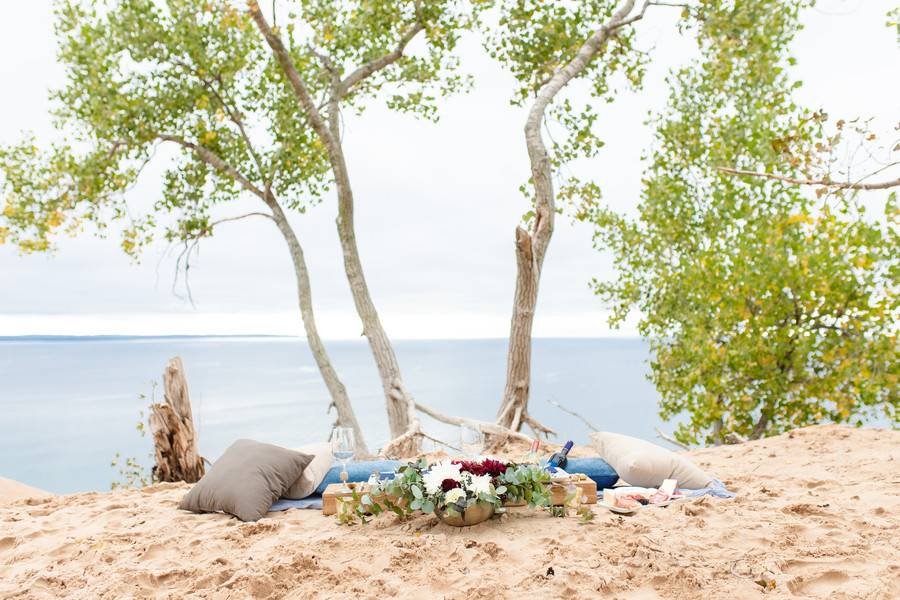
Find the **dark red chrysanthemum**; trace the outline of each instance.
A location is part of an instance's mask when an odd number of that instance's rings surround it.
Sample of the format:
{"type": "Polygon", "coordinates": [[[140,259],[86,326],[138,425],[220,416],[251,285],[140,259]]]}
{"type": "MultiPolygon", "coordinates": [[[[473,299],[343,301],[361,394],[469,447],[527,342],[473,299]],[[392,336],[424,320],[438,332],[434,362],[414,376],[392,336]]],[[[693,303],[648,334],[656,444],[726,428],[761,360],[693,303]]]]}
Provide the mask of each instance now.
{"type": "Polygon", "coordinates": [[[506,464],[496,460],[490,459],[486,459],[482,461],[482,466],[485,472],[493,477],[498,477],[504,473],[507,468],[506,464]]]}
{"type": "Polygon", "coordinates": [[[475,476],[490,475],[495,478],[505,473],[507,467],[505,463],[491,459],[485,459],[481,461],[454,460],[453,464],[459,464],[461,472],[468,472],[475,476]]]}
{"type": "Polygon", "coordinates": [[[459,482],[452,479],[443,479],[441,486],[443,491],[446,492],[452,489],[460,488],[459,482]]]}

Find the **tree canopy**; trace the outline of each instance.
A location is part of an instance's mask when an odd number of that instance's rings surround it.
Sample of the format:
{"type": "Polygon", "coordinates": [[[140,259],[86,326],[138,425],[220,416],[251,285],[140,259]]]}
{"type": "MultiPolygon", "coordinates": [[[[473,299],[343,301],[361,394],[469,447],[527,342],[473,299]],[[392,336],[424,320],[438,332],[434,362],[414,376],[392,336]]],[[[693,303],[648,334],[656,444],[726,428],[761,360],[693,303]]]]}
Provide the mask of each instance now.
{"type": "Polygon", "coordinates": [[[897,298],[897,209],[893,196],[886,205],[884,218],[870,218],[854,193],[815,195],[781,180],[734,177],[719,170],[724,167],[801,175],[815,162],[813,149],[822,147],[824,114],[805,110],[794,103],[791,91],[801,84],[791,78],[789,45],[799,27],[798,16],[805,3],[765,0],[704,2],[683,26],[696,35],[701,57],[668,77],[671,89],[667,110],[653,120],[657,134],[649,156],[638,217],[631,220],[596,205],[585,213],[597,225],[596,246],[613,251],[618,276],[611,281],[595,281],[596,293],[612,307],[612,323],[620,323],[631,310],[640,310],[639,331],[652,342],[652,379],[661,394],[661,416],[682,419],[675,436],[683,442],[714,442],[729,432],[756,437],[827,420],[859,423],[880,413],[898,423],[897,298]]]}

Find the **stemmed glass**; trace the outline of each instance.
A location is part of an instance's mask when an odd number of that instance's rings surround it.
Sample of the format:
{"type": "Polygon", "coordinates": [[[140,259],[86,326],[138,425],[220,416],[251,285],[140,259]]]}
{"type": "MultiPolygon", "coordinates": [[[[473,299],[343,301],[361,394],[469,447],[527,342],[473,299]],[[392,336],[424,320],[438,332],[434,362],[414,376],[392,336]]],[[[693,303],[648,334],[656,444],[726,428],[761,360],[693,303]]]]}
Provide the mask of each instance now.
{"type": "Polygon", "coordinates": [[[340,478],[343,484],[345,493],[350,491],[347,481],[349,477],[347,470],[347,464],[353,457],[355,453],[355,440],[353,428],[348,427],[334,427],[331,439],[333,456],[341,463],[342,467],[340,478]]]}
{"type": "Polygon", "coordinates": [[[468,458],[475,459],[482,453],[484,444],[484,437],[481,431],[475,428],[465,425],[460,425],[460,447],[468,458]]]}

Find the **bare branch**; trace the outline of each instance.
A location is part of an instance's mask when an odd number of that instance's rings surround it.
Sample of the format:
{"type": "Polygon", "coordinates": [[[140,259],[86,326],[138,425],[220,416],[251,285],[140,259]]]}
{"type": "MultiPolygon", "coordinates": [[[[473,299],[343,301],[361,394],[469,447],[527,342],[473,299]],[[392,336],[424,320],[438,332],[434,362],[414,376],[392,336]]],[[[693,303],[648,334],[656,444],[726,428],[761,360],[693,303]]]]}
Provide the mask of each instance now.
{"type": "Polygon", "coordinates": [[[531,443],[532,439],[526,435],[501,426],[494,423],[465,418],[446,415],[416,401],[415,406],[417,410],[441,422],[458,426],[465,425],[489,435],[501,436],[505,436],[531,443]]]}
{"type": "Polygon", "coordinates": [[[581,420],[590,430],[596,432],[600,430],[584,417],[578,413],[565,407],[558,402],[552,399],[548,399],[547,402],[556,407],[564,412],[573,416],[581,420]]]}
{"type": "Polygon", "coordinates": [[[270,220],[274,221],[274,217],[270,214],[261,212],[251,212],[245,214],[232,217],[229,217],[217,220],[210,223],[210,229],[220,224],[236,221],[255,216],[264,217],[270,220]]]}
{"type": "MultiPolygon", "coordinates": [[[[861,183],[861,180],[856,182],[838,182],[827,179],[818,180],[792,177],[776,174],[723,167],[715,167],[719,171],[729,175],[755,177],[781,181],[797,185],[821,186],[839,189],[866,190],[880,190],[900,186],[900,178],[877,183],[861,183]]],[[[866,176],[869,177],[888,168],[898,165],[900,161],[896,161],[885,166],[877,171],[866,176]]]]}
{"type": "Polygon", "coordinates": [[[654,428],[657,436],[666,441],[684,450],[690,450],[690,447],[686,445],[674,438],[664,433],[658,428],[654,428]]]}
{"type": "Polygon", "coordinates": [[[424,29],[424,24],[419,20],[417,15],[417,20],[415,24],[403,34],[397,46],[390,52],[359,67],[349,75],[339,84],[337,97],[343,97],[354,86],[378,71],[383,69],[392,64],[401,58],[406,47],[413,38],[424,29]]]}

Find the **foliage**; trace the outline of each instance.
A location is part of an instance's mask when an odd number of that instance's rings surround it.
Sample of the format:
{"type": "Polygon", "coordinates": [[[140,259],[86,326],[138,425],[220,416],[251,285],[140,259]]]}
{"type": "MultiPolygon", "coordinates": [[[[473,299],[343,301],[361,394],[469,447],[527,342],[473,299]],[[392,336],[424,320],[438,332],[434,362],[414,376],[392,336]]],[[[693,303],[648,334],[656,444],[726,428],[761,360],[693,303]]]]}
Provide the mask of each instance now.
{"type": "MultiPolygon", "coordinates": [[[[113,223],[122,223],[122,248],[134,257],[161,232],[167,240],[188,244],[211,234],[217,222],[210,217],[215,207],[235,202],[244,192],[301,212],[320,201],[333,180],[324,143],[309,124],[280,67],[247,11],[237,9],[227,0],[108,0],[104,2],[60,0],[55,16],[60,60],[66,71],[66,86],[52,93],[57,127],[66,141],[42,150],[31,137],[14,146],[0,149],[6,205],[0,211],[0,241],[15,244],[24,252],[49,250],[55,233],[79,234],[88,224],[104,235],[113,223]],[[158,153],[166,166],[161,192],[149,208],[130,206],[127,199],[145,167],[158,153]]],[[[453,53],[460,31],[473,21],[459,1],[297,0],[292,14],[280,15],[292,59],[313,97],[324,97],[335,77],[391,51],[414,23],[421,23],[426,43],[359,81],[343,93],[342,102],[361,112],[372,97],[386,98],[389,107],[435,119],[435,98],[465,87],[468,80],[459,74],[453,53]]]]}
{"type": "MultiPolygon", "coordinates": [[[[588,38],[608,20],[621,3],[616,0],[569,1],[547,2],[540,0],[497,0],[499,18],[487,28],[484,45],[490,55],[501,63],[515,77],[517,85],[511,102],[520,107],[530,101],[557,70],[571,61],[588,38]]],[[[582,202],[593,203],[600,199],[601,190],[595,182],[582,180],[568,171],[563,177],[563,167],[576,160],[594,157],[604,144],[595,130],[599,117],[597,106],[612,102],[621,89],[640,89],[646,65],[646,54],[635,50],[635,29],[627,27],[620,30],[610,41],[601,59],[593,60],[579,77],[583,86],[570,85],[558,94],[547,115],[550,159],[559,181],[557,196],[561,203],[561,209],[570,208],[577,213],[582,202]]],[[[524,216],[528,222],[534,215],[531,211],[524,216]]],[[[523,185],[521,191],[528,196],[528,187],[523,185]]]]}
{"type": "Polygon", "coordinates": [[[427,513],[445,513],[452,516],[462,514],[468,507],[486,503],[499,510],[505,502],[523,502],[530,506],[548,506],[550,501],[550,474],[539,465],[506,463],[490,459],[479,461],[443,461],[432,465],[423,459],[398,468],[395,478],[381,482],[368,493],[359,496],[355,493],[339,512],[338,519],[342,524],[352,524],[358,516],[364,523],[368,515],[378,515],[388,509],[402,519],[417,511],[427,513]]]}
{"type": "Polygon", "coordinates": [[[828,149],[824,113],[806,113],[792,101],[791,91],[800,84],[789,77],[789,44],[797,30],[802,1],[734,0],[727,2],[700,2],[696,19],[683,23],[683,29],[696,34],[701,58],[671,74],[668,110],[654,120],[656,135],[637,216],[634,221],[595,205],[583,216],[596,224],[596,247],[612,251],[619,277],[613,281],[595,281],[596,293],[613,307],[612,324],[620,324],[631,310],[640,310],[639,332],[651,340],[652,379],[660,393],[663,418],[684,417],[675,436],[684,443],[719,441],[728,430],[753,437],[824,421],[861,423],[881,411],[896,424],[900,418],[898,407],[897,321],[898,306],[897,204],[893,195],[885,205],[885,219],[868,219],[863,203],[852,194],[807,194],[799,187],[765,179],[732,177],[717,170],[718,166],[799,176],[823,165],[816,151],[828,149]]]}
{"type": "MultiPolygon", "coordinates": [[[[153,471],[144,466],[134,457],[126,457],[123,462],[121,455],[117,452],[110,464],[112,468],[117,470],[120,478],[111,482],[110,490],[145,487],[157,483],[153,475],[153,471]]],[[[140,410],[140,418],[135,427],[142,439],[146,436],[145,418],[144,412],[140,410]]],[[[143,402],[147,400],[146,394],[140,394],[139,399],[143,402]]],[[[152,462],[153,456],[152,452],[147,455],[152,462]]],[[[155,391],[155,381],[153,387],[155,391]]]]}

